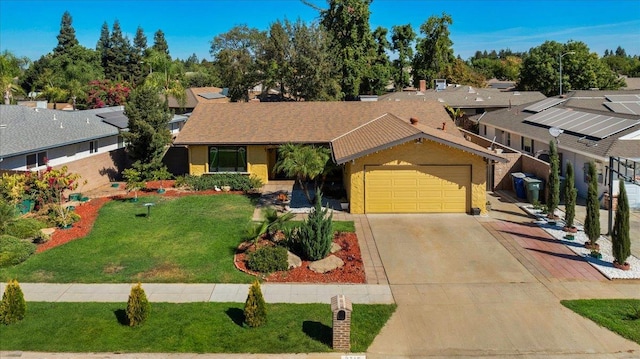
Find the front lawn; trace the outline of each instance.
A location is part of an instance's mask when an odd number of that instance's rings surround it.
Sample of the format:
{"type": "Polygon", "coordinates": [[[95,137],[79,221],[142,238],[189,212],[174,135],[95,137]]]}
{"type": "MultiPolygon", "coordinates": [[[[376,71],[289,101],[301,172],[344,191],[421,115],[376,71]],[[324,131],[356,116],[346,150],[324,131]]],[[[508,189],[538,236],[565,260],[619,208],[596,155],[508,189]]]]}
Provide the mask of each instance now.
{"type": "MultiPolygon", "coordinates": [[[[246,235],[246,228],[253,214],[254,207],[249,198],[236,194],[198,195],[180,197],[154,196],[140,197],[138,202],[123,200],[110,201],[103,206],[89,236],[37,254],[17,266],[0,269],[0,280],[6,282],[12,278],[21,282],[84,283],[182,282],[189,283],[250,283],[254,277],[237,270],[233,263],[233,256],[237,247],[246,235]],[[153,203],[149,211],[144,203],[153,203]]],[[[353,231],[353,222],[334,222],[334,230],[353,231]]]]}
{"type": "MultiPolygon", "coordinates": [[[[331,310],[328,304],[267,304],[268,320],[265,326],[257,328],[243,326],[243,303],[207,303],[203,302],[179,304],[165,303],[151,303],[151,313],[147,322],[138,327],[129,327],[122,324],[126,303],[61,303],[27,302],[27,316],[19,323],[3,327],[0,333],[0,350],[10,351],[15,350],[51,352],[119,352],[246,353],[302,353],[331,351],[331,310]]],[[[364,352],[395,310],[396,305],[363,305],[353,304],[352,320],[351,347],[353,352],[364,352]]]]}
{"type": "Polygon", "coordinates": [[[566,307],[606,328],[628,339],[640,344],[640,300],[636,299],[590,299],[588,300],[565,300],[560,302],[566,307]]]}

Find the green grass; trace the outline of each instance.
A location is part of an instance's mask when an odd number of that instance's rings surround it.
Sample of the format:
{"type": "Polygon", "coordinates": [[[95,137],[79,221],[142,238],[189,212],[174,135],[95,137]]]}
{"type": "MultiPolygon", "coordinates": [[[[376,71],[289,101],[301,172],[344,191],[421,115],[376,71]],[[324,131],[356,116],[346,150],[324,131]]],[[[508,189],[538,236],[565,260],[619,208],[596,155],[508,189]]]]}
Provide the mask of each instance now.
{"type": "Polygon", "coordinates": [[[213,196],[189,196],[178,198],[156,196],[142,197],[135,203],[127,201],[109,201],[101,210],[91,233],[85,237],[35,255],[16,267],[0,269],[0,278],[4,281],[15,278],[21,282],[95,283],[116,282],[193,282],[250,283],[254,278],[239,271],[233,265],[233,253],[243,237],[245,226],[252,216],[253,206],[247,197],[233,194],[213,196]],[[148,202],[155,203],[147,217],[147,209],[142,205],[148,202]]]}
{"type": "MultiPolygon", "coordinates": [[[[16,279],[21,282],[84,283],[182,282],[189,283],[250,283],[254,277],[241,272],[233,266],[233,253],[246,234],[246,226],[253,214],[254,206],[249,198],[233,194],[223,194],[212,196],[189,196],[178,198],[158,196],[140,197],[138,202],[120,201],[109,201],[101,210],[91,233],[85,237],[32,256],[26,261],[16,266],[0,269],[0,280],[5,281],[16,279]],[[148,216],[144,203],[154,203],[148,216]]],[[[354,221],[333,221],[335,231],[355,232],[354,221]]]]}
{"type": "Polygon", "coordinates": [[[602,326],[628,339],[640,344],[640,300],[634,299],[591,299],[589,300],[566,300],[561,302],[564,306],[602,326]]]}
{"type": "MultiPolygon", "coordinates": [[[[28,302],[26,318],[15,325],[4,326],[0,332],[0,350],[14,350],[56,352],[157,352],[208,353],[298,353],[331,351],[331,315],[330,306],[325,304],[268,304],[268,322],[264,327],[250,328],[243,325],[243,303],[187,303],[183,304],[151,303],[151,313],[147,322],[137,328],[124,325],[126,303],[60,303],[28,302]]],[[[353,304],[351,346],[352,352],[364,352],[396,309],[396,305],[361,305],[353,304]]]]}

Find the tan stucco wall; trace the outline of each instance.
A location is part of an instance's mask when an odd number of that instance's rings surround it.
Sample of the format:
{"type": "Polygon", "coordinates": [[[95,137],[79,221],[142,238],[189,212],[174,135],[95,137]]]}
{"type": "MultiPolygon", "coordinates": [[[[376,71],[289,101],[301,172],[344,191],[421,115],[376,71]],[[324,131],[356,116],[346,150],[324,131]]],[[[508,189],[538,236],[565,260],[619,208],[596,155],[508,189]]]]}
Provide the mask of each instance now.
{"type": "MultiPolygon", "coordinates": [[[[268,181],[268,158],[265,146],[257,145],[252,146],[247,146],[247,169],[250,174],[259,177],[265,185],[268,181]]],[[[209,171],[208,164],[208,145],[199,145],[197,146],[189,146],[189,173],[192,175],[201,175],[209,171]]]]}
{"type": "Polygon", "coordinates": [[[201,175],[208,172],[208,146],[204,145],[197,146],[189,146],[189,174],[194,175],[201,175]]]}
{"type": "Polygon", "coordinates": [[[350,173],[350,181],[344,183],[350,200],[350,213],[364,213],[364,165],[471,165],[471,190],[470,207],[480,208],[482,212],[486,212],[486,164],[483,158],[479,156],[430,141],[425,140],[422,144],[415,144],[413,141],[357,159],[345,166],[345,172],[350,173]]]}
{"type": "Polygon", "coordinates": [[[248,172],[252,175],[260,178],[263,184],[268,183],[268,154],[267,150],[265,146],[255,145],[247,146],[247,160],[248,172]]]}

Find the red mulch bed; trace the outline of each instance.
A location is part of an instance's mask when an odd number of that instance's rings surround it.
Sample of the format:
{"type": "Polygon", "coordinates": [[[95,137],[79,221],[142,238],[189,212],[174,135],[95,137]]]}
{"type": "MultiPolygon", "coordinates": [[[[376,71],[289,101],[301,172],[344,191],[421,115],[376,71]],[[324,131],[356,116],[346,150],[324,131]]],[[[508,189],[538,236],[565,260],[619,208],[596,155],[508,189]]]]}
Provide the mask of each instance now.
{"type": "MultiPolygon", "coordinates": [[[[264,277],[258,273],[254,273],[246,268],[245,260],[246,254],[240,251],[236,254],[234,261],[237,268],[247,273],[262,277],[266,282],[295,282],[318,283],[366,283],[365,273],[357,238],[355,233],[342,232],[335,235],[334,242],[340,245],[342,249],[334,254],[346,263],[343,267],[324,274],[312,272],[308,267],[310,261],[303,261],[301,267],[287,271],[274,273],[264,277]]],[[[100,208],[110,200],[134,197],[133,192],[125,196],[119,196],[95,198],[76,206],[75,212],[82,218],[69,229],[57,229],[52,235],[49,241],[38,245],[36,252],[38,253],[64,244],[73,240],[85,237],[89,234],[98,215],[100,208]]],[[[172,188],[172,181],[164,181],[164,187],[167,191],[162,195],[172,197],[179,197],[189,195],[208,195],[226,193],[236,193],[240,194],[243,192],[222,192],[213,190],[192,192],[172,188]]],[[[159,183],[147,183],[148,193],[160,188],[159,183]]]]}
{"type": "Polygon", "coordinates": [[[342,232],[337,234],[334,238],[334,242],[340,245],[343,249],[333,254],[343,260],[345,264],[343,267],[324,274],[311,271],[308,267],[310,263],[309,261],[302,261],[302,266],[286,271],[276,272],[265,276],[260,273],[253,272],[247,268],[246,262],[247,254],[247,247],[241,245],[236,253],[234,261],[237,268],[247,273],[260,277],[267,282],[293,282],[316,283],[366,283],[366,277],[357,238],[355,233],[342,232]]]}

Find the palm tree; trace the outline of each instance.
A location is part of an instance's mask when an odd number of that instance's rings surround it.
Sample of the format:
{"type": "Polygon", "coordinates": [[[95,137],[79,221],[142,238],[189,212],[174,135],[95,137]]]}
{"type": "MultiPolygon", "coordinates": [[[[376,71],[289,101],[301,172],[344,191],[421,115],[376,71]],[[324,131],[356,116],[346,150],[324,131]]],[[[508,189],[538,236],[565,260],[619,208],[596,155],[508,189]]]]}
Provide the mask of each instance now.
{"type": "Polygon", "coordinates": [[[307,181],[314,180],[323,173],[330,158],[330,150],[325,147],[287,143],[280,146],[278,150],[280,158],[273,169],[278,172],[283,172],[286,176],[295,177],[308,199],[309,203],[313,203],[307,185],[307,181]]]}

